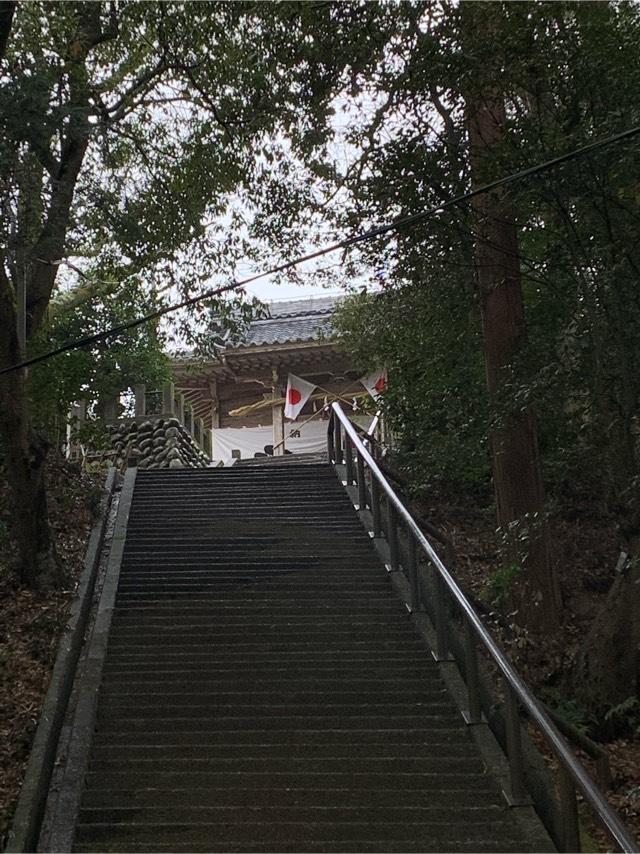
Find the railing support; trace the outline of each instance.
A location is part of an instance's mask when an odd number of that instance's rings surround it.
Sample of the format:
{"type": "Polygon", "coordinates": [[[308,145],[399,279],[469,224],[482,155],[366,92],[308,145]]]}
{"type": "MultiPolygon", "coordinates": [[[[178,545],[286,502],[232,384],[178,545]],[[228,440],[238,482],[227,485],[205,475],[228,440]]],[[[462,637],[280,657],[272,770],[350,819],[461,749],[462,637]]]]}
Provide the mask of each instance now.
{"type": "Polygon", "coordinates": [[[335,452],[334,435],[335,426],[333,422],[336,420],[335,415],[332,415],[332,421],[329,426],[329,429],[327,433],[327,441],[328,457],[329,463],[337,463],[335,452]]]}
{"type": "Polygon", "coordinates": [[[418,561],[416,543],[411,531],[407,531],[407,560],[408,564],[407,571],[410,588],[411,599],[410,603],[411,611],[415,613],[422,609],[420,582],[418,568],[418,561]]]}
{"type": "Polygon", "coordinates": [[[341,431],[341,425],[339,420],[340,419],[334,416],[334,442],[335,464],[341,464],[343,460],[342,452],[341,431]]]}
{"type": "Polygon", "coordinates": [[[505,694],[505,721],[507,756],[510,772],[510,790],[505,795],[510,806],[529,804],[524,778],[524,771],[518,703],[517,699],[506,678],[503,682],[505,694]]]}
{"type": "Polygon", "coordinates": [[[344,442],[344,455],[346,467],[346,479],[349,486],[353,485],[354,481],[354,469],[353,446],[349,437],[345,433],[344,442]]]}
{"type": "Polygon", "coordinates": [[[479,692],[478,662],[477,657],[476,638],[469,622],[465,620],[464,631],[466,683],[468,699],[468,709],[462,713],[466,723],[470,725],[482,722],[482,717],[479,692]]]}
{"type": "Polygon", "coordinates": [[[452,660],[449,650],[448,642],[447,609],[444,593],[444,584],[437,570],[433,568],[434,588],[434,601],[435,617],[436,639],[436,648],[432,655],[436,661],[443,662],[452,660]]]}
{"type": "Polygon", "coordinates": [[[569,775],[563,767],[559,766],[558,770],[559,774],[558,788],[564,845],[563,850],[569,852],[581,852],[579,820],[575,786],[569,775]]]}
{"type": "Polygon", "coordinates": [[[365,477],[364,461],[359,451],[356,451],[356,465],[358,494],[358,500],[359,510],[363,510],[366,508],[367,500],[367,491],[365,477]]]}
{"type": "Polygon", "coordinates": [[[373,518],[373,531],[374,537],[378,537],[382,536],[381,501],[379,485],[375,477],[371,476],[371,510],[373,518]]]}
{"type": "Polygon", "coordinates": [[[387,536],[390,558],[390,567],[391,571],[398,571],[400,565],[399,560],[398,530],[397,525],[397,517],[391,502],[387,501],[387,536]]]}

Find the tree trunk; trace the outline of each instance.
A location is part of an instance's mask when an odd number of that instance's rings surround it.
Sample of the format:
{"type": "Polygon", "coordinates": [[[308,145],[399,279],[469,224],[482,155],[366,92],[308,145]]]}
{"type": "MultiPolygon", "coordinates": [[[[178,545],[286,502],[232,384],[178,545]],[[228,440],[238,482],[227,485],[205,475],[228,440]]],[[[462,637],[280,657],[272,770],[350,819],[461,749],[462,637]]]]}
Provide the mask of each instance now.
{"type": "MultiPolygon", "coordinates": [[[[30,339],[43,321],[55,282],[58,266],[56,262],[64,256],[71,211],[76,185],[88,146],[90,133],[89,106],[91,93],[86,65],[87,56],[96,45],[112,37],[114,33],[103,33],[101,25],[102,3],[81,3],[74,6],[77,26],[66,53],[65,70],[69,90],[68,115],[59,144],[60,158],[57,164],[46,212],[39,211],[39,187],[34,191],[33,182],[42,171],[41,164],[35,171],[27,161],[41,148],[38,132],[30,141],[30,153],[26,158],[29,180],[21,185],[21,229],[19,245],[15,250],[18,274],[26,284],[26,339],[30,339]]],[[[13,529],[20,553],[20,572],[22,580],[33,588],[57,585],[62,579],[49,526],[44,476],[47,442],[31,430],[26,374],[23,369],[0,375],[0,431],[8,479],[13,499],[13,529]]],[[[23,355],[18,339],[15,290],[7,275],[4,256],[0,255],[0,367],[10,367],[20,362],[23,355]]],[[[4,49],[10,32],[13,10],[12,4],[0,7],[0,48],[4,49]]]]}
{"type": "Polygon", "coordinates": [[[11,0],[0,0],[0,60],[4,57],[11,32],[14,15],[15,11],[16,3],[11,0]]]}
{"type": "MultiPolygon", "coordinates": [[[[547,526],[544,515],[544,494],[537,440],[536,417],[531,407],[519,412],[506,401],[505,388],[525,336],[524,313],[517,234],[513,207],[501,190],[479,195],[474,201],[475,221],[475,261],[478,293],[482,319],[487,388],[492,398],[504,412],[498,428],[493,430],[490,439],[498,523],[506,534],[510,562],[524,570],[516,579],[513,589],[513,604],[518,609],[521,623],[532,631],[553,631],[559,623],[560,598],[558,586],[551,565],[547,526]]],[[[503,98],[497,95],[488,98],[468,97],[466,102],[473,184],[478,186],[487,181],[486,160],[492,149],[504,136],[505,111],[503,98]]]]}
{"type": "Polygon", "coordinates": [[[573,689],[580,703],[600,717],[612,708],[633,697],[640,699],[640,587],[640,536],[635,544],[635,556],[626,572],[617,576],[604,604],[593,622],[579,655],[574,672],[573,689]]]}
{"type": "MultiPolygon", "coordinates": [[[[46,442],[31,430],[29,421],[25,371],[14,371],[0,376],[0,436],[8,481],[12,496],[13,533],[19,550],[21,580],[33,588],[44,588],[58,585],[62,579],[49,526],[44,477],[44,469],[47,447],[46,442]]],[[[0,340],[0,365],[4,367],[20,361],[13,293],[0,259],[0,328],[4,330],[0,340]]]]}

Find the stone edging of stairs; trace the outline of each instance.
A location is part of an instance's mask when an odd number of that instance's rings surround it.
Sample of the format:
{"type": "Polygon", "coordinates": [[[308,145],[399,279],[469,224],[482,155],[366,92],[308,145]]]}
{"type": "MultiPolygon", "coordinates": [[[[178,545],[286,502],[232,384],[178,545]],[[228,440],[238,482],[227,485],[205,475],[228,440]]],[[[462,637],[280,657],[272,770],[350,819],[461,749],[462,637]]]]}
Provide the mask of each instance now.
{"type": "Polygon", "coordinates": [[[86,629],[111,505],[117,481],[117,470],[112,467],[108,471],[100,507],[100,517],[92,529],[88,543],[83,569],[76,596],[70,608],[70,615],[61,637],[51,678],[40,716],[16,810],[5,851],[12,852],[35,851],[56,755],[56,748],[72,688],[76,669],[86,629]]]}

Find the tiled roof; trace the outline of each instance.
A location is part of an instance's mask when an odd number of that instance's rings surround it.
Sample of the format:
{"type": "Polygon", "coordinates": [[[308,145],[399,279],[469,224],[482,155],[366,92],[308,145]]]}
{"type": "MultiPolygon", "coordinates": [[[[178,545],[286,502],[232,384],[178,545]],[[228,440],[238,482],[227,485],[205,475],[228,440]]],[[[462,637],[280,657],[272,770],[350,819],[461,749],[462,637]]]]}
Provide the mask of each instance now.
{"type": "Polygon", "coordinates": [[[338,297],[318,297],[314,298],[277,302],[269,304],[270,318],[253,321],[241,339],[227,344],[227,349],[233,349],[258,346],[314,341],[331,334],[330,316],[337,303],[338,297]]]}

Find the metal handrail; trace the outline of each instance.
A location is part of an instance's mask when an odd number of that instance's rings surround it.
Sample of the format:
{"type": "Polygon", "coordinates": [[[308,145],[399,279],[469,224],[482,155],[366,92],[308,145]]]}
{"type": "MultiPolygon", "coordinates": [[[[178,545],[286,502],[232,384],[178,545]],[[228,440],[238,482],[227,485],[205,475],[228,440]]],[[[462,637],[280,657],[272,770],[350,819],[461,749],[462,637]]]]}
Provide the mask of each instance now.
{"type": "MultiPolygon", "coordinates": [[[[538,727],[573,785],[577,787],[623,852],[638,852],[638,847],[619,817],[610,806],[601,792],[569,749],[559,731],[499,647],[411,515],[392,488],[355,430],[348,417],[337,403],[333,403],[328,431],[329,461],[341,462],[342,451],[339,433],[334,419],[338,419],[357,454],[368,467],[375,478],[376,484],[386,495],[387,499],[428,557],[471,628],[499,669],[507,686],[507,703],[510,690],[538,727]]],[[[352,451],[351,447],[345,454],[346,463],[351,459],[352,451]]],[[[515,716],[518,708],[511,702],[515,716]]],[[[509,740],[509,722],[507,722],[507,735],[509,740]]],[[[512,765],[512,791],[514,769],[512,765]]],[[[573,838],[573,844],[580,841],[573,838]]],[[[578,850],[574,846],[568,850],[578,850]]]]}

